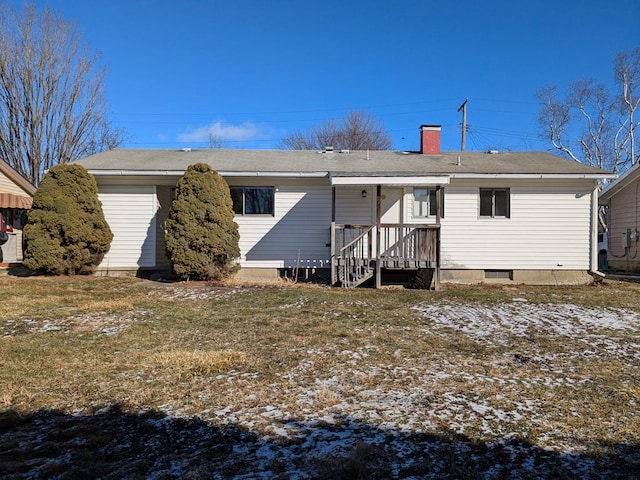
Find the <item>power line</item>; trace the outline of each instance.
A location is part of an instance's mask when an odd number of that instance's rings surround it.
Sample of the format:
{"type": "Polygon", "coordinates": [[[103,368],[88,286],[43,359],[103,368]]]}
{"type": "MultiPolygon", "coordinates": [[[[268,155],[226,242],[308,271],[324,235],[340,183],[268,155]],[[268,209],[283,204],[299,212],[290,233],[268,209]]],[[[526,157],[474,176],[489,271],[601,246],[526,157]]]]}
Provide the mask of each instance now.
{"type": "MultiPolygon", "coordinates": [[[[273,111],[226,112],[192,112],[188,113],[184,112],[173,112],[169,113],[161,112],[149,112],[145,113],[137,112],[111,112],[111,115],[136,116],[218,116],[241,115],[276,115],[287,114],[310,113],[317,113],[339,111],[363,110],[394,107],[420,105],[439,102],[446,102],[453,101],[453,99],[440,99],[436,100],[427,100],[415,102],[396,103],[388,104],[373,105],[354,107],[339,107],[328,109],[317,108],[315,109],[309,109],[273,111]]],[[[446,110],[449,108],[442,108],[438,110],[446,110]]]]}
{"type": "MultiPolygon", "coordinates": [[[[217,122],[223,125],[253,125],[257,127],[289,123],[305,129],[302,125],[316,123],[324,120],[317,118],[291,118],[297,114],[316,114],[357,110],[372,110],[392,107],[423,106],[428,108],[414,109],[405,109],[382,113],[373,114],[384,123],[385,118],[446,111],[453,110],[452,106],[434,108],[436,103],[447,102],[453,106],[454,99],[436,99],[411,102],[371,105],[364,107],[342,107],[327,109],[306,109],[256,112],[213,113],[197,112],[188,113],[180,112],[174,113],[152,112],[147,113],[137,112],[112,112],[116,116],[133,118],[116,121],[120,125],[167,125],[182,125],[188,129],[193,130],[189,123],[198,123],[202,129],[217,122]],[[271,116],[271,118],[254,119],[235,122],[226,120],[205,121],[205,117],[210,118],[236,116],[271,116]],[[273,118],[281,115],[292,116],[289,118],[273,118]],[[161,121],[160,117],[169,117],[161,121]]],[[[517,139],[523,142],[539,141],[538,135],[527,132],[480,126],[475,123],[468,133],[475,135],[474,146],[480,140],[491,143],[490,138],[517,139]]],[[[173,145],[183,143],[208,145],[208,140],[192,141],[176,141],[126,142],[130,145],[173,145]]],[[[231,140],[224,140],[228,144],[238,145],[247,144],[275,144],[283,139],[266,139],[231,140]]],[[[532,115],[532,112],[519,112],[496,109],[474,108],[473,111],[492,112],[505,114],[532,115]]],[[[497,103],[534,104],[529,102],[515,100],[475,99],[497,103]]],[[[414,128],[386,130],[390,134],[399,135],[414,131],[414,128]]],[[[446,127],[461,125],[455,124],[442,125],[446,127]]]]}

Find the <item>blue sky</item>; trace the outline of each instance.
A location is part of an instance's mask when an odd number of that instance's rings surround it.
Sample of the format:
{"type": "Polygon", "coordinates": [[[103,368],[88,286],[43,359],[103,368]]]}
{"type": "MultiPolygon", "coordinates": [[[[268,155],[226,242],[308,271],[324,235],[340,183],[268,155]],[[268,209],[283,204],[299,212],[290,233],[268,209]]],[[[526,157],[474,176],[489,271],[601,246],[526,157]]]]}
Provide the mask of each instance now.
{"type": "Polygon", "coordinates": [[[227,148],[273,148],[284,135],[359,109],[375,115],[385,126],[398,150],[418,149],[420,124],[442,124],[442,150],[459,150],[461,114],[457,108],[468,98],[468,150],[541,150],[549,147],[538,137],[536,90],[549,82],[563,86],[581,77],[612,83],[612,63],[616,54],[640,44],[640,2],[636,0],[557,0],[521,1],[343,0],[94,0],[90,2],[71,0],[36,1],[37,5],[47,4],[66,18],[76,22],[90,47],[101,52],[101,62],[108,66],[106,89],[113,124],[130,132],[127,148],[205,148],[208,130],[225,139],[227,148]]]}

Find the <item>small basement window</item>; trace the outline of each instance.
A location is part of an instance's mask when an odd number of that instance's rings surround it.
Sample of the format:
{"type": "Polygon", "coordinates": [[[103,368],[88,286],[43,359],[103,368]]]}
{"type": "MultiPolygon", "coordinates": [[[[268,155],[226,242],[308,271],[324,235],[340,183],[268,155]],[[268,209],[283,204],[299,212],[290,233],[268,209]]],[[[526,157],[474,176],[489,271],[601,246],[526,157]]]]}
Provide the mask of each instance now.
{"type": "Polygon", "coordinates": [[[274,205],[275,187],[242,187],[230,186],[230,192],[233,203],[233,210],[236,215],[274,215],[274,205]]]}
{"type": "Polygon", "coordinates": [[[513,270],[495,270],[484,270],[484,275],[485,279],[504,280],[513,280],[513,270]]]}

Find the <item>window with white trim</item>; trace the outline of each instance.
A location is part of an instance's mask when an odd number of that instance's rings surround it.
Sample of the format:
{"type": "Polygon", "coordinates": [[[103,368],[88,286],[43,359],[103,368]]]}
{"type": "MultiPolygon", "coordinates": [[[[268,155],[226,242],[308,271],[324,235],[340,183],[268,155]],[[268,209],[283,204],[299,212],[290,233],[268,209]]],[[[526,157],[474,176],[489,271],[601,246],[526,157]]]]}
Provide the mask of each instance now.
{"type": "Polygon", "coordinates": [[[233,210],[236,215],[274,215],[274,207],[275,187],[246,187],[230,186],[230,192],[233,203],[233,210]]]}
{"type": "MultiPolygon", "coordinates": [[[[414,202],[413,205],[413,218],[423,218],[436,217],[436,188],[419,188],[417,187],[413,189],[414,202]]],[[[441,189],[440,202],[440,216],[444,218],[444,189],[441,189]]]]}
{"type": "Polygon", "coordinates": [[[510,218],[510,188],[480,188],[480,217],[489,218],[510,218]]]}

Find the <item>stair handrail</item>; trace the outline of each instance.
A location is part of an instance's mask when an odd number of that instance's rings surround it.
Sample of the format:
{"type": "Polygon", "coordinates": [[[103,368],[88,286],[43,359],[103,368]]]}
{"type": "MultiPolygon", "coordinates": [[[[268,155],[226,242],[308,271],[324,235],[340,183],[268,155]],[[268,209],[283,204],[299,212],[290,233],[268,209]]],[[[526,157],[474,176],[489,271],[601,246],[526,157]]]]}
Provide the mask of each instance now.
{"type": "Polygon", "coordinates": [[[367,235],[373,230],[374,226],[370,226],[365,230],[353,240],[346,244],[340,249],[341,257],[343,252],[359,242],[367,235]]]}

